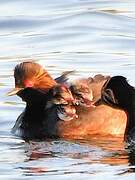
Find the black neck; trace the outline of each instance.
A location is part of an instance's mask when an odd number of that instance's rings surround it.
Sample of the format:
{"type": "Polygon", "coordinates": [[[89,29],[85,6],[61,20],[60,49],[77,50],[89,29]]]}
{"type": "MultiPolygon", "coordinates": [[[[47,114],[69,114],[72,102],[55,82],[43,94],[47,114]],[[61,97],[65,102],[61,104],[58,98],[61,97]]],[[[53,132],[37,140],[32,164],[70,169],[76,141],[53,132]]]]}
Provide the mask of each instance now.
{"type": "Polygon", "coordinates": [[[131,102],[131,104],[126,111],[127,113],[127,122],[125,132],[125,138],[126,140],[127,136],[132,136],[133,130],[135,127],[135,107],[134,96],[131,102]]]}

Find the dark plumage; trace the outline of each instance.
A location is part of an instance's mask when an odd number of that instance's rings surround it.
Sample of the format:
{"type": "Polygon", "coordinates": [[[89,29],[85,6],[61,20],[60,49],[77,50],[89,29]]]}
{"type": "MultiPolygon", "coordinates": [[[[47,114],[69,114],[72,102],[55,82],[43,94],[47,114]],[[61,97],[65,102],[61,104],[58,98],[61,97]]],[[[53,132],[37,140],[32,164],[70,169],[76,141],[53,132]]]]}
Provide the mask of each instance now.
{"type": "Polygon", "coordinates": [[[135,88],[129,84],[126,78],[122,76],[114,76],[104,84],[103,89],[102,87],[101,99],[100,101],[104,103],[113,107],[122,109],[123,110],[127,113],[128,120],[127,121],[125,132],[125,140],[127,140],[129,142],[134,141],[135,144],[135,88]]]}

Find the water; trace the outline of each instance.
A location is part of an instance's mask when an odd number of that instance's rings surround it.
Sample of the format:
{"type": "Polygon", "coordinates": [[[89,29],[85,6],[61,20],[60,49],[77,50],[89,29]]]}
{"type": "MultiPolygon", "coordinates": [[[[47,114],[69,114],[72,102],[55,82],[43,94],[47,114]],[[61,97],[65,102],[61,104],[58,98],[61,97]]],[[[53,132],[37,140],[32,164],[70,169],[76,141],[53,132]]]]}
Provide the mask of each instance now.
{"type": "Polygon", "coordinates": [[[17,117],[25,106],[18,97],[7,97],[6,92],[14,86],[13,71],[14,67],[17,63],[27,59],[32,59],[42,65],[55,77],[59,75],[66,70],[77,70],[72,78],[83,76],[84,77],[98,73],[113,75],[123,75],[127,77],[131,84],[135,84],[135,78],[134,74],[135,64],[134,58],[135,54],[135,2],[131,0],[70,0],[66,1],[58,0],[18,0],[0,0],[0,81],[0,180],[17,179],[78,179],[118,179],[127,180],[135,178],[135,158],[134,151],[130,152],[124,143],[121,138],[107,137],[91,137],[85,140],[57,140],[41,142],[30,142],[29,144],[18,138],[13,136],[10,131],[17,117]]]}

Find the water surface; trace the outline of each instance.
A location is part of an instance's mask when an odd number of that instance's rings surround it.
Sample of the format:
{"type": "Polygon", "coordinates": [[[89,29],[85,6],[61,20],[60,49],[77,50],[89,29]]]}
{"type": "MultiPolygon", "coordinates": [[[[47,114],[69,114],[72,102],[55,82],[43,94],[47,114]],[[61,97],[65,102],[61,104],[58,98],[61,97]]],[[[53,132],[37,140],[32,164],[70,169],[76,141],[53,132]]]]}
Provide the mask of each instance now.
{"type": "Polygon", "coordinates": [[[10,131],[16,119],[24,108],[25,104],[17,97],[7,97],[6,92],[14,86],[13,71],[14,67],[17,63],[28,59],[32,59],[45,67],[50,72],[53,77],[60,75],[64,70],[77,70],[72,78],[93,76],[98,73],[110,75],[122,75],[126,76],[131,84],[135,85],[135,77],[134,75],[135,63],[134,59],[135,55],[135,2],[131,0],[70,0],[66,1],[58,0],[18,0],[0,0],[0,81],[0,179],[4,180],[13,179],[79,179],[116,179],[135,179],[135,157],[134,152],[126,148],[126,145],[121,138],[107,137],[90,137],[85,140],[50,140],[42,142],[33,142],[27,143],[11,134],[10,131]]]}

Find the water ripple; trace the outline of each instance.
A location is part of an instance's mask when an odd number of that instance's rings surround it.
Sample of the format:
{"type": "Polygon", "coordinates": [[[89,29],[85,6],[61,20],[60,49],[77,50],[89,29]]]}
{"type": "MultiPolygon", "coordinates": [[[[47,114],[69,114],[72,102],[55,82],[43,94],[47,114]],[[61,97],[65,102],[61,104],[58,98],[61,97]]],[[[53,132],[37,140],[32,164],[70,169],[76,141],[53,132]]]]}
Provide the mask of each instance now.
{"type": "Polygon", "coordinates": [[[125,75],[134,86],[135,82],[134,71],[135,63],[134,59],[135,55],[135,7],[135,2],[132,0],[119,0],[115,1],[109,0],[70,0],[66,1],[58,0],[30,0],[26,2],[23,0],[1,0],[0,5],[0,90],[0,179],[52,179],[102,179],[106,176],[106,179],[134,179],[135,166],[134,153],[129,151],[121,139],[101,137],[89,137],[86,141],[78,140],[74,141],[68,140],[47,140],[44,142],[33,142],[27,143],[13,136],[10,131],[17,117],[23,110],[25,106],[17,96],[7,97],[6,94],[10,89],[14,87],[13,70],[16,64],[27,59],[32,59],[45,67],[53,77],[60,75],[63,71],[70,70],[76,70],[75,74],[71,76],[71,80],[75,78],[92,76],[98,73],[110,75],[125,75]]]}

